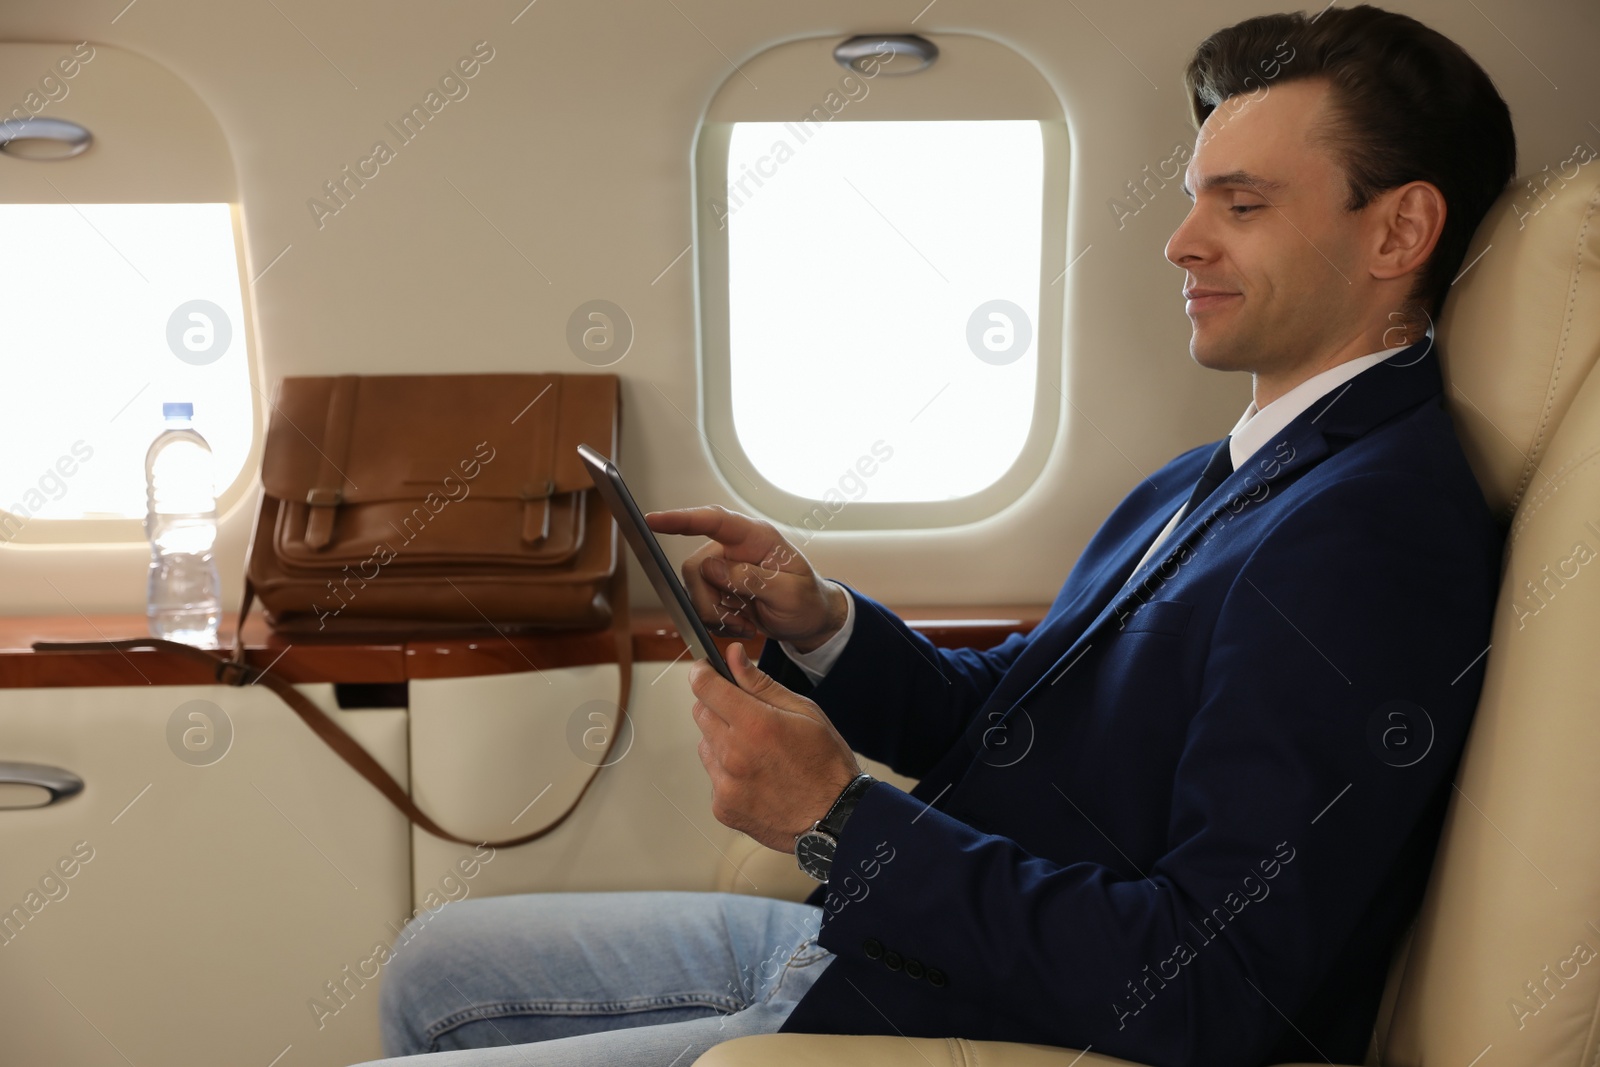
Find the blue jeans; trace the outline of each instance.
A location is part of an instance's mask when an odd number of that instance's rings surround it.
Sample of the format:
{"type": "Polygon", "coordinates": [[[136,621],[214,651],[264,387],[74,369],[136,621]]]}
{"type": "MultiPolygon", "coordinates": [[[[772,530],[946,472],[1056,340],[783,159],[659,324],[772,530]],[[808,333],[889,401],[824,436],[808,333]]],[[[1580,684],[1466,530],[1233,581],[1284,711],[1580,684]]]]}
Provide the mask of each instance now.
{"type": "Polygon", "coordinates": [[[523,895],[461,900],[414,919],[397,938],[381,979],[380,1004],[383,1049],[391,1058],[428,1054],[424,1059],[372,1061],[394,1067],[507,1067],[513,1065],[568,1067],[686,1067],[713,1044],[744,1035],[775,1032],[833,956],[816,944],[821,908],[773,899],[720,893],[633,892],[523,895]]]}

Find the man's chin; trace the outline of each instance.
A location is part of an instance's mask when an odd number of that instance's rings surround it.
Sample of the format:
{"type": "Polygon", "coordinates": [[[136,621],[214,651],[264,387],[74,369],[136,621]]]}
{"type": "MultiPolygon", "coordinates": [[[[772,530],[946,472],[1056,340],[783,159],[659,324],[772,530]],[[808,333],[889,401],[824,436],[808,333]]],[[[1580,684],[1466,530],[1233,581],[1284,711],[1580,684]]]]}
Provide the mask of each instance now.
{"type": "Polygon", "coordinates": [[[1244,369],[1247,363],[1240,346],[1225,339],[1203,334],[1201,330],[1197,329],[1191,334],[1190,349],[1191,356],[1198,365],[1212,370],[1227,371],[1244,369]]]}

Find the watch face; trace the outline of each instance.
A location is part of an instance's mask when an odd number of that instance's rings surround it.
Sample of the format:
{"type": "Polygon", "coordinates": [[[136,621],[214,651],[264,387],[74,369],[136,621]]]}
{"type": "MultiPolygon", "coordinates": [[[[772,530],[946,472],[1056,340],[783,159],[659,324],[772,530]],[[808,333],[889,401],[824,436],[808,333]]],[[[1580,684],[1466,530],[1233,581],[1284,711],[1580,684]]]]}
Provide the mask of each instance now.
{"type": "Polygon", "coordinates": [[[821,882],[827,882],[837,845],[833,838],[824,833],[814,830],[803,833],[796,841],[796,856],[800,869],[809,876],[821,882]]]}

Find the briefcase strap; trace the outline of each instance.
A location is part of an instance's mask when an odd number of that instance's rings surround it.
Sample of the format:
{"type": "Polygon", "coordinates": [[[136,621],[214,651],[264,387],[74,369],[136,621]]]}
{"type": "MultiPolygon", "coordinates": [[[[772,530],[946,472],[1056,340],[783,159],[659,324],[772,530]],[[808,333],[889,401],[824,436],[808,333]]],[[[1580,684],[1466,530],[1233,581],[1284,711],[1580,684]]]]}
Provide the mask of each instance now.
{"type": "Polygon", "coordinates": [[[266,687],[284,701],[320,739],[368,781],[415,825],[436,837],[463,844],[505,849],[531,842],[553,832],[571,816],[608,763],[609,755],[623,732],[632,686],[633,650],[625,565],[620,560],[611,584],[612,623],[610,629],[615,645],[620,677],[617,719],[597,766],[567,808],[545,827],[518,837],[497,841],[485,841],[459,836],[442,828],[416,805],[406,790],[358,743],[313,702],[282,677],[244,662],[243,625],[255,598],[253,586],[247,579],[233,650],[226,657],[180,642],[151,637],[95,642],[35,642],[32,647],[36,651],[159,650],[206,664],[219,683],[240,687],[253,684],[266,687]]]}
{"type": "MultiPolygon", "coordinates": [[[[323,435],[322,462],[317,481],[308,495],[308,515],[304,539],[313,551],[326,548],[330,540],[338,507],[342,500],[344,484],[343,468],[347,465],[360,378],[354,375],[343,375],[335,379],[327,409],[326,424],[323,435]]],[[[248,606],[248,600],[240,612],[241,626],[248,606]]],[[[247,583],[246,595],[253,598],[253,592],[247,583]]]]}

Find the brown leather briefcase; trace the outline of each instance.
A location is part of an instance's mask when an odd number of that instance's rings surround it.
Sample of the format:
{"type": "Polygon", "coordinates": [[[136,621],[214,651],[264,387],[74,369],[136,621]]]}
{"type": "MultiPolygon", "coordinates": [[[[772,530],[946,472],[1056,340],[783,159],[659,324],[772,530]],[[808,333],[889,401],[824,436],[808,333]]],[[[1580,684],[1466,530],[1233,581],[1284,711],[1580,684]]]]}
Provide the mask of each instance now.
{"type": "Polygon", "coordinates": [[[614,524],[575,451],[580,442],[615,456],[621,396],[617,376],[605,374],[477,374],[460,375],[285,377],[272,404],[262,469],[264,491],[246,573],[275,630],[303,633],[407,632],[481,628],[597,628],[610,622],[609,584],[618,561],[614,524]]]}
{"type": "Polygon", "coordinates": [[[101,642],[35,642],[36,650],[157,649],[206,664],[219,682],[237,687],[258,684],[275,692],[304,723],[418,827],[447,841],[507,848],[545,837],[570,818],[604,767],[622,729],[631,693],[633,653],[625,568],[617,558],[614,522],[576,455],[580,442],[615,457],[620,409],[619,382],[612,374],[286,377],[273,403],[263,463],[264,492],[257,516],[233,650],[223,655],[153,636],[101,642]],[[619,668],[618,717],[598,766],[572,801],[542,827],[503,841],[480,842],[449,832],[416,806],[406,789],[319,707],[280,675],[246,663],[242,632],[253,600],[261,599],[275,628],[299,631],[418,633],[443,629],[610,628],[619,668]]]}

